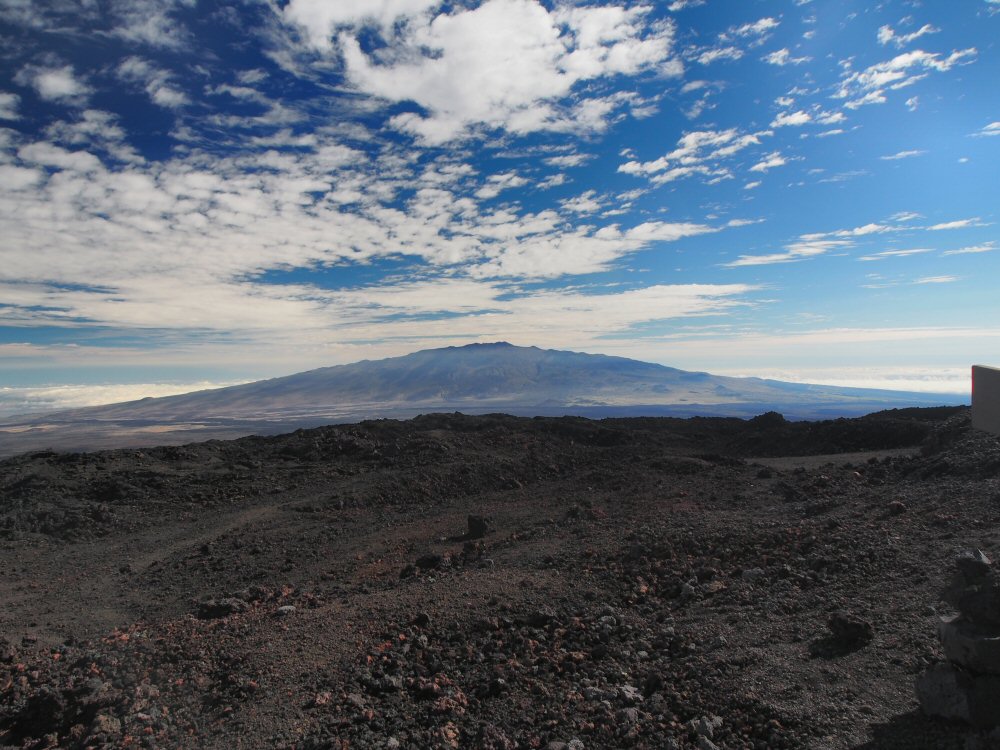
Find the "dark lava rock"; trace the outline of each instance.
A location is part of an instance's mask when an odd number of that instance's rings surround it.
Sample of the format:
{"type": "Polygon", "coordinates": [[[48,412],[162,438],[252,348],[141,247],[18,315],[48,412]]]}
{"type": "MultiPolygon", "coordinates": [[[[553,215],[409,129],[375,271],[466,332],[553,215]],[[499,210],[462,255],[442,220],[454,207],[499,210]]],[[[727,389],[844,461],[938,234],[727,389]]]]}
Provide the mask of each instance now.
{"type": "Polygon", "coordinates": [[[828,627],[834,639],[845,646],[859,646],[869,643],[874,636],[874,629],[872,624],[844,611],[839,611],[832,614],[828,622],[828,627]]]}
{"type": "Polygon", "coordinates": [[[976,675],[950,664],[937,664],[922,674],[916,682],[916,691],[922,710],[929,715],[964,721],[980,729],[987,729],[1000,725],[1000,676],[986,675],[976,675]]]}
{"type": "Polygon", "coordinates": [[[980,551],[961,553],[956,559],[956,569],[949,584],[941,596],[973,623],[989,627],[1000,628],[1000,583],[988,558],[980,551]]]}
{"type": "Polygon", "coordinates": [[[485,517],[478,515],[470,514],[467,520],[468,530],[466,536],[469,539],[478,539],[484,537],[490,530],[488,521],[485,517]]]}
{"type": "Polygon", "coordinates": [[[219,599],[210,599],[199,604],[197,611],[197,616],[201,619],[216,619],[247,611],[250,607],[244,600],[234,597],[227,597],[219,599]]]}
{"type": "Polygon", "coordinates": [[[417,627],[426,628],[430,623],[430,616],[425,612],[419,612],[413,619],[410,624],[417,627]]]}
{"type": "Polygon", "coordinates": [[[415,562],[416,567],[425,570],[437,569],[441,567],[443,562],[443,557],[440,555],[431,553],[419,557],[415,562]]]}

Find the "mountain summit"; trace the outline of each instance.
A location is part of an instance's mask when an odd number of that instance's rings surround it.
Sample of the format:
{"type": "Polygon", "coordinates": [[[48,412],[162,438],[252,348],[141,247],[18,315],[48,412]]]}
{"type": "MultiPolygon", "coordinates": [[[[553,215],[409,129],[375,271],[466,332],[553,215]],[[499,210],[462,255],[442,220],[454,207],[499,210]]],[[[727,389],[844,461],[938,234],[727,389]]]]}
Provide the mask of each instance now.
{"type": "MultiPolygon", "coordinates": [[[[299,427],[380,417],[405,418],[432,411],[505,412],[518,415],[641,416],[752,416],[769,411],[780,411],[790,418],[806,419],[857,415],[892,407],[921,406],[962,403],[960,396],[806,385],[751,378],[723,377],[614,356],[516,346],[504,341],[424,350],[398,357],[329,367],[238,386],[62,412],[31,419],[45,423],[44,433],[34,437],[60,445],[59,435],[72,432],[81,436],[101,430],[142,431],[191,438],[285,431],[299,427]]],[[[0,424],[0,452],[11,452],[11,446],[32,442],[23,436],[31,427],[24,422],[0,424]]]]}

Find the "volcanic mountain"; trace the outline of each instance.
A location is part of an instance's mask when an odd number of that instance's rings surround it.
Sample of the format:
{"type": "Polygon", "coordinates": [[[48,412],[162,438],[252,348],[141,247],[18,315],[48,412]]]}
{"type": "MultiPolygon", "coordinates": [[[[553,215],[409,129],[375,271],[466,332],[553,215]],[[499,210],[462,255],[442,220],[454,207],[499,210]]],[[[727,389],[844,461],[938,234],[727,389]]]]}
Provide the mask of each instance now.
{"type": "Polygon", "coordinates": [[[335,366],[237,386],[10,420],[0,424],[0,454],[40,447],[109,447],[276,432],[334,422],[350,422],[368,418],[409,418],[422,413],[448,411],[471,413],[504,412],[517,415],[576,415],[594,417],[651,415],[748,417],[775,410],[795,420],[859,415],[886,408],[962,403],[960,396],[798,384],[754,378],[735,378],[688,371],[620,357],[526,347],[500,342],[425,350],[399,357],[335,366]]]}

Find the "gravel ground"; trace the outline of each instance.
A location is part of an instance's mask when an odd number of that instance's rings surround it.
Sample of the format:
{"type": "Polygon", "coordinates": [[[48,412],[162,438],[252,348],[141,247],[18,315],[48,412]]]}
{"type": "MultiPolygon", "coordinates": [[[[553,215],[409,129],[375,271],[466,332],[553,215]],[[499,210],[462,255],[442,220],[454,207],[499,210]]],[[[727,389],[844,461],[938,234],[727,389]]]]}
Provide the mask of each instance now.
{"type": "Polygon", "coordinates": [[[1000,554],[1000,440],[970,428],[968,409],[888,411],[860,419],[791,424],[773,413],[753,419],[532,419],[438,415],[301,431],[286,436],[85,454],[33,453],[0,464],[0,747],[292,748],[929,748],[990,747],[967,727],[921,716],[913,680],[941,656],[935,634],[937,618],[950,610],[939,598],[957,551],[973,547],[1000,554]]]}

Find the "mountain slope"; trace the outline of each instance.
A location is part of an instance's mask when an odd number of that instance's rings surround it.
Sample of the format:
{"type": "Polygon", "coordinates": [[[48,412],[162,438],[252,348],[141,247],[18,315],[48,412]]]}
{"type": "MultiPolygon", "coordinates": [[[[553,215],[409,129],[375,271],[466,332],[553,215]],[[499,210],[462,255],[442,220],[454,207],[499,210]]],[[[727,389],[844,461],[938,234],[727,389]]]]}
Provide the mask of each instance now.
{"type": "Polygon", "coordinates": [[[844,388],[712,375],[618,357],[525,347],[499,342],[420,351],[400,357],[335,366],[232,387],[68,411],[0,424],[0,452],[10,452],[10,443],[35,446],[26,434],[61,445],[57,433],[76,432],[78,444],[89,445],[85,437],[101,428],[148,432],[173,433],[171,442],[202,437],[227,437],[254,432],[274,432],[331,422],[346,422],[375,417],[405,418],[432,411],[505,412],[522,415],[574,414],[583,416],[692,415],[749,417],[772,409],[798,419],[858,415],[886,408],[963,403],[960,396],[844,388]]]}

